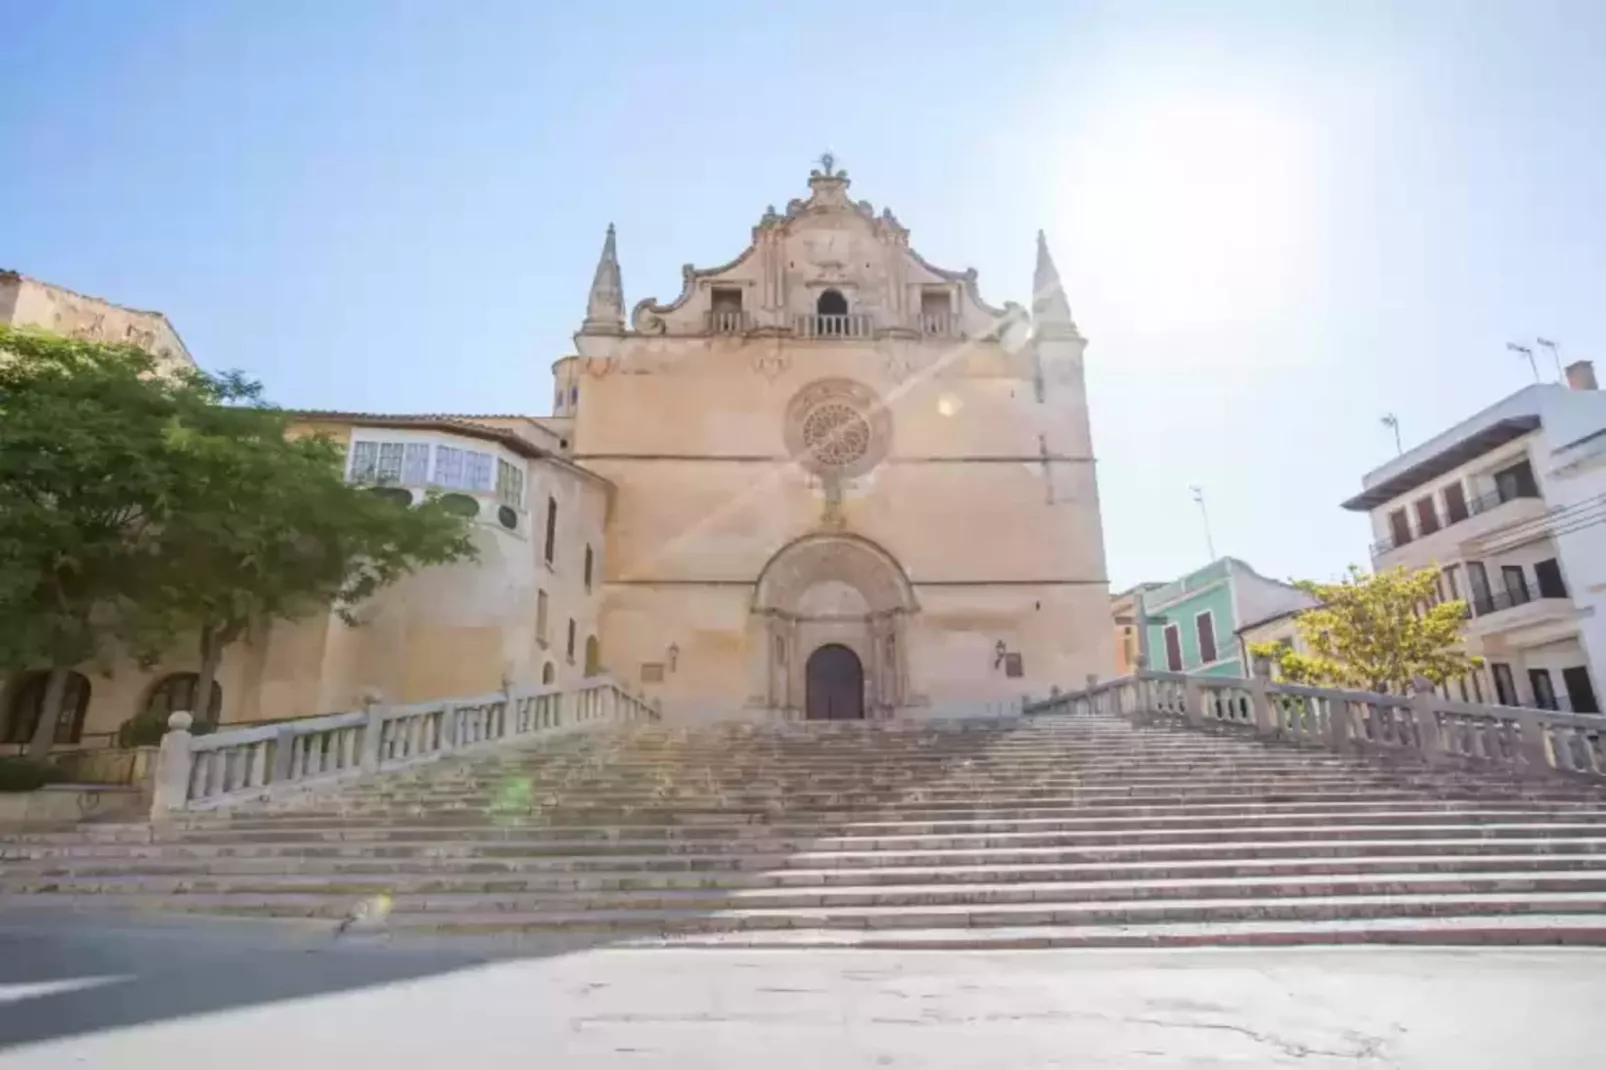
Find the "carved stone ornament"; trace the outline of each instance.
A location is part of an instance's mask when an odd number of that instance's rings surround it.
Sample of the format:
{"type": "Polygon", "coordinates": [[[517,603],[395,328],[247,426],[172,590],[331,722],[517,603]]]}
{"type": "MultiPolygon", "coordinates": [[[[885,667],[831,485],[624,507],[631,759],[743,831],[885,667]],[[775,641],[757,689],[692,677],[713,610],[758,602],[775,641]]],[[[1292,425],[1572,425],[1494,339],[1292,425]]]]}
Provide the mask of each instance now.
{"type": "Polygon", "coordinates": [[[792,360],[778,340],[768,345],[752,345],[752,366],[756,371],[772,381],[789,369],[792,360]]]}
{"type": "Polygon", "coordinates": [[[784,432],[788,453],[809,471],[835,479],[850,478],[870,471],[886,456],[890,445],[891,421],[888,411],[874,391],[860,383],[845,379],[826,379],[809,384],[793,396],[786,409],[784,432]]]}

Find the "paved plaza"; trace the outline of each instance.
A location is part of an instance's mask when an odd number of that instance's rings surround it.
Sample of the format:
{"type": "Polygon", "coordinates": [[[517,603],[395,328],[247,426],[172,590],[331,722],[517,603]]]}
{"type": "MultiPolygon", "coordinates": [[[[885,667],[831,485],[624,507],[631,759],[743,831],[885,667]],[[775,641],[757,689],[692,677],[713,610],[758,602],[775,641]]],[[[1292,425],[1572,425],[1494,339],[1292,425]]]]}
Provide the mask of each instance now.
{"type": "Polygon", "coordinates": [[[379,934],[333,939],[329,927],[188,920],[135,923],[19,916],[0,925],[0,1070],[131,1070],[218,1065],[247,1070],[341,1066],[396,1070],[430,1067],[632,1067],[717,1068],[1214,1067],[1584,1068],[1600,1066],[1606,953],[1587,950],[1415,950],[1376,948],[1263,951],[1066,952],[672,951],[487,942],[389,940],[379,934]]]}

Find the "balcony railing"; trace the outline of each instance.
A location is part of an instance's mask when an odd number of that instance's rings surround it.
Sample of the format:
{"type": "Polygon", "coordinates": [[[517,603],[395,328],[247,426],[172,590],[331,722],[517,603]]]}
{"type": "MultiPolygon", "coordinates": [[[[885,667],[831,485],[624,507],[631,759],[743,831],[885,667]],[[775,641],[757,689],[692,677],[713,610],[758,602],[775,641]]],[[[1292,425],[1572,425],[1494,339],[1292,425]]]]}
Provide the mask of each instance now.
{"type": "Polygon", "coordinates": [[[874,333],[874,317],[868,313],[846,314],[811,314],[798,316],[795,322],[795,333],[801,337],[825,339],[848,338],[871,338],[874,333]]]}
{"type": "Polygon", "coordinates": [[[943,313],[922,313],[918,318],[918,331],[925,336],[959,339],[963,337],[962,325],[959,316],[944,311],[943,313]]]}
{"type": "Polygon", "coordinates": [[[710,334],[742,334],[752,329],[752,320],[748,313],[741,310],[715,310],[707,313],[707,329],[710,334]]]}
{"type": "Polygon", "coordinates": [[[1470,599],[1471,613],[1478,618],[1538,601],[1567,601],[1569,596],[1564,593],[1542,592],[1535,593],[1525,590],[1504,590],[1470,599]]]}
{"type": "Polygon", "coordinates": [[[1372,554],[1375,558],[1419,539],[1454,526],[1465,519],[1482,514],[1510,501],[1522,498],[1535,499],[1541,497],[1536,487],[1523,487],[1518,489],[1496,490],[1467,501],[1467,516],[1451,518],[1435,513],[1439,525],[1426,532],[1422,531],[1419,524],[1412,528],[1404,538],[1386,537],[1372,545],[1372,554]]]}

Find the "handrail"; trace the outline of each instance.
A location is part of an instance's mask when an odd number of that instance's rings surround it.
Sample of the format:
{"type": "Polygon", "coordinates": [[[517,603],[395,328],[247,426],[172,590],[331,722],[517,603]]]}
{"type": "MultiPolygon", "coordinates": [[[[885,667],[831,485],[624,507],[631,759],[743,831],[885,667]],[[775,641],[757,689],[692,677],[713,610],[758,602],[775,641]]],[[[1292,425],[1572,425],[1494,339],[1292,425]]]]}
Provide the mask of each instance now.
{"type": "Polygon", "coordinates": [[[1347,754],[1404,755],[1434,764],[1463,764],[1531,778],[1580,778],[1606,783],[1606,717],[1530,707],[1489,706],[1446,699],[1428,688],[1410,696],[1317,687],[1272,681],[1145,670],[1026,705],[1026,715],[1057,713],[1090,716],[1121,716],[1136,720],[1240,732],[1264,739],[1321,747],[1347,754]]]}
{"type": "Polygon", "coordinates": [[[658,718],[656,708],[607,677],[596,677],[569,691],[553,686],[500,691],[391,706],[373,700],[359,710],[267,724],[224,729],[205,736],[191,735],[192,714],[174,712],[157,756],[152,811],[154,816],[179,811],[209,809],[279,796],[322,783],[405,768],[469,750],[658,718]]]}

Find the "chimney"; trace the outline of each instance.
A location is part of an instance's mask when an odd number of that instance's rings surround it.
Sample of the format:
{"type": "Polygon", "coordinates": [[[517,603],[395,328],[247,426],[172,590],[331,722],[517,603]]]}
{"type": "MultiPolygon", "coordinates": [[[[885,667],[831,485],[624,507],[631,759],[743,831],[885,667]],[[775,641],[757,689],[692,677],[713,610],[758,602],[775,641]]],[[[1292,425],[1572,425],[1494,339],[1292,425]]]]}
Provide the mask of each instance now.
{"type": "Polygon", "coordinates": [[[1568,365],[1565,370],[1566,384],[1573,390],[1595,390],[1599,389],[1592,362],[1587,360],[1581,360],[1568,365]]]}

